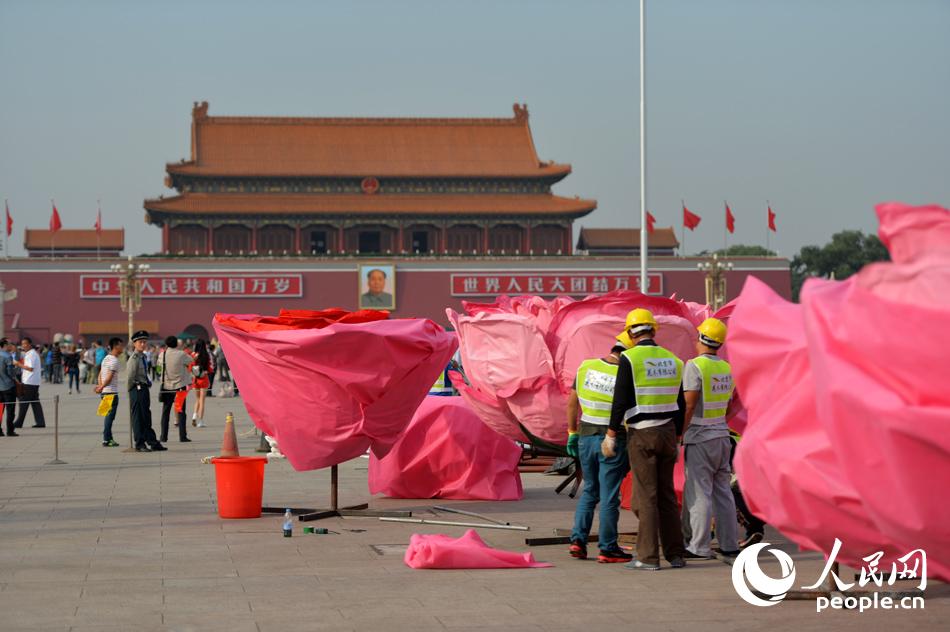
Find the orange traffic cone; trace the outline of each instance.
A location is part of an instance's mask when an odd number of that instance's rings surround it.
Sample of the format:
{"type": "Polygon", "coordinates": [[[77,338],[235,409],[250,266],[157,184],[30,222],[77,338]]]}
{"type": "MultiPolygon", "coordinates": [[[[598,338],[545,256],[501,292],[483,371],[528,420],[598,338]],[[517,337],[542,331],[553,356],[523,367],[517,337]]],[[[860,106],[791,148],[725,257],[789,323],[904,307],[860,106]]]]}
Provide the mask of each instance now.
{"type": "Polygon", "coordinates": [[[234,424],[233,414],[229,412],[226,417],[224,433],[220,452],[220,456],[225,457],[235,457],[239,456],[239,452],[234,424]]]}

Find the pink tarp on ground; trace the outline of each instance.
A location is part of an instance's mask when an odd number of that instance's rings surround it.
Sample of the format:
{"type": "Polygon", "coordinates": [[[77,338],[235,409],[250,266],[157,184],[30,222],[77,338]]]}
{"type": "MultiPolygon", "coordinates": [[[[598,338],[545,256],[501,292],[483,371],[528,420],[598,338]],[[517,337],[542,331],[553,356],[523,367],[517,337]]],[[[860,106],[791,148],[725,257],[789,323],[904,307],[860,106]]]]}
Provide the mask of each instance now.
{"type": "Polygon", "coordinates": [[[262,430],[275,438],[295,470],[320,469],[354,458],[371,448],[376,455],[384,456],[408,424],[414,412],[457,348],[456,338],[431,321],[419,319],[371,320],[381,315],[338,311],[304,312],[297,310],[275,317],[217,314],[213,324],[251,419],[262,430]]]}
{"type": "Polygon", "coordinates": [[[422,402],[405,431],[384,458],[371,457],[369,467],[369,487],[371,494],[382,493],[394,498],[439,498],[465,500],[520,500],[523,494],[520,476],[517,467],[522,451],[513,441],[494,432],[484,424],[461,397],[429,396],[422,402]]]}
{"type": "Polygon", "coordinates": [[[404,558],[406,565],[415,569],[491,569],[514,568],[551,568],[553,564],[536,562],[531,553],[518,553],[495,549],[487,546],[474,529],[469,529],[464,535],[456,539],[440,534],[431,535],[413,534],[404,558]]]}
{"type": "Polygon", "coordinates": [[[882,549],[886,554],[881,566],[889,572],[889,561],[920,547],[927,551],[929,575],[950,579],[950,509],[945,492],[950,475],[950,374],[946,360],[950,323],[950,211],[936,206],[916,207],[893,203],[877,206],[881,236],[894,261],[870,265],[844,282],[809,280],[803,288],[800,305],[788,303],[755,279],[748,279],[732,318],[729,342],[730,356],[750,419],[736,456],[737,473],[750,509],[803,546],[829,554],[836,537],[843,541],[839,561],[863,567],[863,558],[882,549]]]}

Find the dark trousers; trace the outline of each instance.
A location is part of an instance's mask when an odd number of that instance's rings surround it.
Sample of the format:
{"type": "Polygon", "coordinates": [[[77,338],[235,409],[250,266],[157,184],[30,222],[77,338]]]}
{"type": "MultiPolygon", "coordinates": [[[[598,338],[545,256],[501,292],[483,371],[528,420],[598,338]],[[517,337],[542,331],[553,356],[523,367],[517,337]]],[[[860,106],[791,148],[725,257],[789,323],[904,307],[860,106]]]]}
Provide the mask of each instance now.
{"type": "Polygon", "coordinates": [[[68,375],[68,385],[69,389],[73,389],[73,384],[75,381],[75,388],[78,394],[80,390],[79,370],[77,366],[76,368],[70,368],[67,373],[68,375]]]}
{"type": "MultiPolygon", "coordinates": [[[[163,391],[160,395],[160,399],[162,403],[161,422],[161,441],[165,443],[168,439],[170,416],[174,409],[174,405],[175,391],[163,391]]],[[[187,429],[185,407],[183,406],[181,412],[175,412],[178,425],[179,440],[182,441],[187,438],[187,429]]]]}
{"type": "Polygon", "coordinates": [[[2,401],[4,407],[6,418],[6,429],[8,434],[13,433],[14,431],[14,420],[16,409],[16,388],[12,388],[4,391],[0,391],[0,401],[2,401]]]}
{"type": "Polygon", "coordinates": [[[15,421],[15,425],[18,429],[23,426],[27,410],[31,407],[34,415],[35,425],[39,427],[45,427],[45,419],[40,401],[34,401],[39,399],[39,386],[23,384],[22,390],[22,394],[19,398],[20,404],[19,410],[15,421]],[[32,402],[28,404],[24,402],[32,402]]]}
{"type": "Polygon", "coordinates": [[[113,440],[112,426],[116,415],[119,398],[118,393],[104,393],[99,396],[101,398],[111,394],[114,396],[110,410],[104,418],[103,435],[103,442],[108,442],[113,440]]]}
{"type": "Polygon", "coordinates": [[[158,440],[152,427],[152,423],[150,406],[149,389],[145,386],[136,386],[129,390],[130,406],[130,412],[132,423],[134,446],[138,448],[157,444],[158,440]]]}
{"type": "Polygon", "coordinates": [[[646,564],[659,565],[659,544],[662,543],[665,558],[669,561],[684,555],[684,547],[681,520],[673,482],[673,471],[678,455],[675,424],[671,421],[660,426],[642,429],[629,429],[627,446],[633,478],[635,502],[638,508],[639,527],[637,542],[637,559],[646,564]]]}

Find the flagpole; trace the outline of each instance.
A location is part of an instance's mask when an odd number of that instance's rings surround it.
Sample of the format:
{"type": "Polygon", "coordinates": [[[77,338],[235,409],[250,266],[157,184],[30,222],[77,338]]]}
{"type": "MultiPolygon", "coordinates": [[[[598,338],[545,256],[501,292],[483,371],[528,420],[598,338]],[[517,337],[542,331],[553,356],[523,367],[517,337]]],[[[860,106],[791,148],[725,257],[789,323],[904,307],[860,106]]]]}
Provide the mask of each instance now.
{"type": "Polygon", "coordinates": [[[101,260],[100,254],[101,240],[101,199],[97,199],[97,225],[96,229],[97,235],[97,261],[101,260]]]}
{"type": "Polygon", "coordinates": [[[645,0],[640,0],[639,33],[640,39],[640,177],[640,288],[642,293],[646,294],[648,289],[647,259],[648,249],[648,243],[646,225],[647,192],[646,183],[646,128],[645,124],[646,118],[645,83],[645,0]]]}
{"type": "Polygon", "coordinates": [[[682,236],[681,243],[682,249],[681,256],[684,257],[686,256],[685,240],[686,231],[685,218],[685,200],[681,199],[682,212],[683,218],[681,230],[682,236]]]}
{"type": "Polygon", "coordinates": [[[728,225],[728,204],[726,200],[724,200],[724,207],[725,219],[723,228],[724,242],[724,250],[723,255],[726,255],[725,250],[729,249],[727,241],[728,239],[727,233],[728,225]]]}
{"type": "Polygon", "coordinates": [[[770,202],[771,201],[767,200],[767,215],[766,238],[766,249],[770,251],[770,228],[769,224],[770,218],[770,202]]]}
{"type": "Polygon", "coordinates": [[[4,230],[4,248],[5,260],[9,260],[9,253],[8,240],[9,236],[7,226],[8,223],[7,218],[9,215],[8,201],[9,200],[5,199],[5,207],[4,230]]]}
{"type": "MultiPolygon", "coordinates": [[[[55,260],[55,231],[51,228],[50,232],[51,242],[51,261],[55,260]]],[[[51,197],[51,205],[55,213],[55,202],[51,197]]]]}

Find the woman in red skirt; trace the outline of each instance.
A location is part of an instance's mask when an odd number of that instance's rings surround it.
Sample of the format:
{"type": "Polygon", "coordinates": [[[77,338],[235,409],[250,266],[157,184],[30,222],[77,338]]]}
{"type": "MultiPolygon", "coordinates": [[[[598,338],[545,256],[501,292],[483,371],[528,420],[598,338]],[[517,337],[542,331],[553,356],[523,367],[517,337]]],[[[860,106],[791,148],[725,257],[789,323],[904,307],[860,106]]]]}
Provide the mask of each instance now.
{"type": "Polygon", "coordinates": [[[203,419],[207,391],[210,386],[209,374],[211,370],[211,358],[204,340],[199,339],[195,346],[194,361],[190,367],[192,378],[192,388],[196,394],[196,403],[192,418],[192,425],[198,427],[205,427],[203,419]]]}

